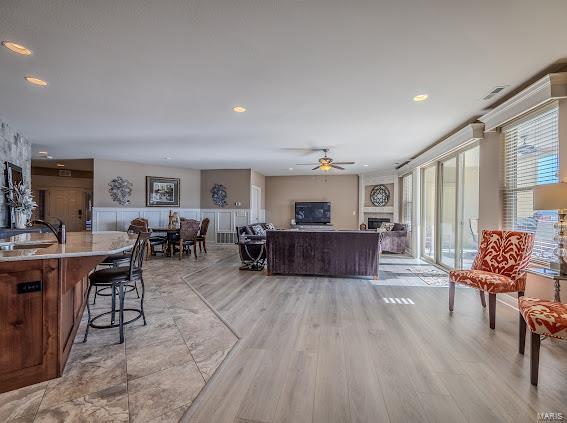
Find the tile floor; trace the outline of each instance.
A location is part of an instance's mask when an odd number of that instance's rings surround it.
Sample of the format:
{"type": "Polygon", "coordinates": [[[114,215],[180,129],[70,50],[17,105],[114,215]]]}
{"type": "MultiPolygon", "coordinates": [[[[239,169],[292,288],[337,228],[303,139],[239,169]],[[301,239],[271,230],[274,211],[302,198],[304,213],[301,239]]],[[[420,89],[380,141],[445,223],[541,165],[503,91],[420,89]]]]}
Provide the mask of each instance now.
{"type": "MultiPolygon", "coordinates": [[[[188,284],[192,274],[230,257],[234,258],[237,253],[235,246],[210,246],[208,255],[201,254],[198,260],[188,256],[182,260],[158,257],[147,261],[145,265],[146,298],[145,303],[147,326],[139,320],[126,327],[125,344],[118,344],[118,329],[91,330],[86,343],[82,343],[86,319],[85,313],[63,376],[53,380],[6,393],[0,395],[0,422],[13,422],[109,421],[116,422],[177,422],[239,339],[194,291],[188,284]]],[[[109,309],[109,297],[98,296],[92,314],[109,309]]],[[[138,301],[134,293],[130,293],[127,302],[135,306],[138,301]]]]}

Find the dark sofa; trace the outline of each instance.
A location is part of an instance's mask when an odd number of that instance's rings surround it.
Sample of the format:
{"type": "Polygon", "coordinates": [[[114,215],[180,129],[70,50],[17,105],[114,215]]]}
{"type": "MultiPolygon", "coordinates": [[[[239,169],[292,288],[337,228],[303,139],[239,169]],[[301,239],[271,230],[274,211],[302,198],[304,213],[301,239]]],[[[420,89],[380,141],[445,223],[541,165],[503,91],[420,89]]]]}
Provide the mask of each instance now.
{"type": "Polygon", "coordinates": [[[398,223],[394,223],[394,224],[391,230],[387,230],[381,233],[381,252],[392,253],[400,254],[406,252],[407,242],[407,236],[408,232],[405,224],[398,223]]]}

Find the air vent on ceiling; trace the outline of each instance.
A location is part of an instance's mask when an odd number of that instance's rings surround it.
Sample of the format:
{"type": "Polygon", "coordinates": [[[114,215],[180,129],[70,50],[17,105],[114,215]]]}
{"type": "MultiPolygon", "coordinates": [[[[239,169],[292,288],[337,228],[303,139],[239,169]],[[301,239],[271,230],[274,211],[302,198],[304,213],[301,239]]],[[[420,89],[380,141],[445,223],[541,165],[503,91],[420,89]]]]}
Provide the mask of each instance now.
{"type": "Polygon", "coordinates": [[[489,100],[501,93],[501,92],[507,88],[507,85],[502,85],[504,86],[497,86],[484,97],[483,96],[482,100],[489,100]]]}
{"type": "Polygon", "coordinates": [[[71,170],[65,169],[59,169],[58,174],[62,177],[71,177],[72,175],[72,174],[71,170]]]}

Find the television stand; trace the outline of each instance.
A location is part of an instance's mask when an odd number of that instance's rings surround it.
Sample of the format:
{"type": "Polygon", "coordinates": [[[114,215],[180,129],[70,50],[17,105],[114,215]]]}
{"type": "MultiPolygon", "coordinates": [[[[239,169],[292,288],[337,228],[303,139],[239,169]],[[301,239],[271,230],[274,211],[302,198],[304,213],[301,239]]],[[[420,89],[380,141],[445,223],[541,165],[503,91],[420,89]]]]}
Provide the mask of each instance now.
{"type": "Polygon", "coordinates": [[[298,230],[333,230],[334,228],[332,224],[318,224],[320,225],[314,224],[303,225],[293,224],[295,225],[291,225],[291,229],[298,230]]]}

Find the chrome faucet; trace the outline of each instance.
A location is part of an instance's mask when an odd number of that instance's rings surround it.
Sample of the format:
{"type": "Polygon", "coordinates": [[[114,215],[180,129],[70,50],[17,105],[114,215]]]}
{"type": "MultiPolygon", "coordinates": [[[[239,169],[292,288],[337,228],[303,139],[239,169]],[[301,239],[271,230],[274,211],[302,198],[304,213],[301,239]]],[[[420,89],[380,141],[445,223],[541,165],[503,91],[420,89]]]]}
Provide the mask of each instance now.
{"type": "Polygon", "coordinates": [[[61,219],[58,219],[60,223],[57,230],[55,227],[49,223],[45,221],[41,220],[33,220],[29,222],[29,225],[38,224],[46,226],[56,237],[59,244],[66,244],[66,226],[61,219]]]}

